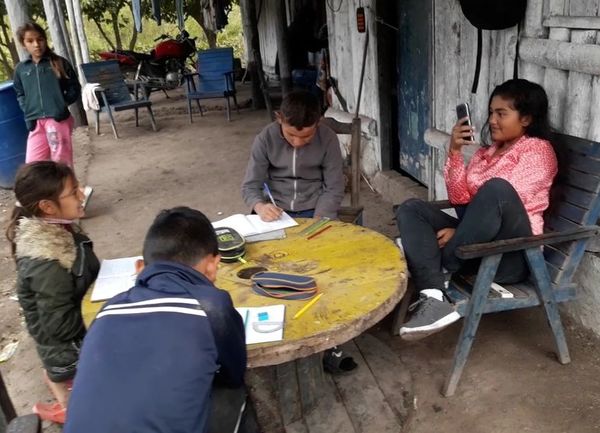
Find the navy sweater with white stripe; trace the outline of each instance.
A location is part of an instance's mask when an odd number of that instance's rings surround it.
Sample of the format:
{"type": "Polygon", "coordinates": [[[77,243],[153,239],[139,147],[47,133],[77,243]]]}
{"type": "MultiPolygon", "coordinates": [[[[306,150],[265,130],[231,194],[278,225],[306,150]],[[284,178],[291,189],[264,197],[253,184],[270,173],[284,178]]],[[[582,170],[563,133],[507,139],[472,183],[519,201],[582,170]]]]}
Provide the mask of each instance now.
{"type": "Polygon", "coordinates": [[[246,362],[246,349],[242,319],[234,308],[229,294],[217,288],[200,273],[189,267],[170,262],[158,262],[144,269],[138,278],[134,288],[111,299],[97,316],[84,341],[72,394],[70,400],[64,433],[152,432],[171,433],[201,433],[206,431],[210,405],[210,394],[214,379],[224,386],[237,387],[242,385],[246,362]]]}

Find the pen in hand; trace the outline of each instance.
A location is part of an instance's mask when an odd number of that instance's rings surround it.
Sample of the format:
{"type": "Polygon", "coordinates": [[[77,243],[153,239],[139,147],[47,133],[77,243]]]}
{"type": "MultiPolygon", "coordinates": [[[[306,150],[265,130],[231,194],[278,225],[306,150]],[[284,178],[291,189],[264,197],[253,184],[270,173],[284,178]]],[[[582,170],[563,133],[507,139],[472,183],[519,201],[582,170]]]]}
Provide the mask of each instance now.
{"type": "Polygon", "coordinates": [[[266,182],[263,183],[264,189],[265,191],[272,204],[276,207],[277,207],[271,192],[266,182]]]}

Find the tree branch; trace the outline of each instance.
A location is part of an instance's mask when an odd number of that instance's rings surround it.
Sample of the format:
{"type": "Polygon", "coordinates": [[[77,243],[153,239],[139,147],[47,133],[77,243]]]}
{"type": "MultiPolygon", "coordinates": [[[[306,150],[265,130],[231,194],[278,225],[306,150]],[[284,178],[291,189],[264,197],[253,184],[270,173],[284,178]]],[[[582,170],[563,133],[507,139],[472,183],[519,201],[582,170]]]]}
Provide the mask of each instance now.
{"type": "Polygon", "coordinates": [[[119,26],[119,21],[118,10],[117,12],[111,11],[110,13],[112,22],[113,32],[115,36],[115,44],[117,49],[122,49],[122,41],[119,26]]]}
{"type": "Polygon", "coordinates": [[[107,42],[112,50],[115,50],[115,46],[111,40],[109,38],[102,28],[101,24],[99,23],[97,19],[93,19],[93,20],[97,27],[100,33],[107,42]]]}

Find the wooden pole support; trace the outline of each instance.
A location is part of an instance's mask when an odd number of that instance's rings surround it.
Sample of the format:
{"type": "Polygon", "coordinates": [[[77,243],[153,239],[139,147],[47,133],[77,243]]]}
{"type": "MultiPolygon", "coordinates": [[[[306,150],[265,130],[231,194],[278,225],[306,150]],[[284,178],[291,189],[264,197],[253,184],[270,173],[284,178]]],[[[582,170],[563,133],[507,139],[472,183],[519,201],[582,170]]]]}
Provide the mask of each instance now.
{"type": "Polygon", "coordinates": [[[360,117],[352,119],[351,134],[351,207],[359,207],[360,178],[361,168],[360,166],[361,122],[360,117]]]}

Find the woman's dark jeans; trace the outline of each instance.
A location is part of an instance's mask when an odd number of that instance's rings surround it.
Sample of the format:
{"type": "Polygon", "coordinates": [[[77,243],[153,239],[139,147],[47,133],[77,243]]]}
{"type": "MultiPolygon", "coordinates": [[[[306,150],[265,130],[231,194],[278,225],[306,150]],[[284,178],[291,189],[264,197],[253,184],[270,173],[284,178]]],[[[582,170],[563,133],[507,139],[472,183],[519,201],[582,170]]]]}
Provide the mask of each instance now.
{"type": "MultiPolygon", "coordinates": [[[[449,215],[429,203],[416,199],[407,200],[397,209],[396,217],[405,254],[413,281],[418,290],[433,288],[444,289],[444,278],[442,267],[451,272],[476,270],[480,260],[462,260],[456,257],[455,252],[459,246],[532,235],[530,221],[525,209],[516,191],[508,181],[494,177],[481,186],[468,205],[464,206],[464,213],[459,220],[449,215]],[[437,240],[437,232],[444,228],[456,228],[455,233],[445,247],[440,249],[437,240]]],[[[503,254],[494,282],[509,284],[524,280],[528,275],[528,267],[522,251],[503,254]]]]}

